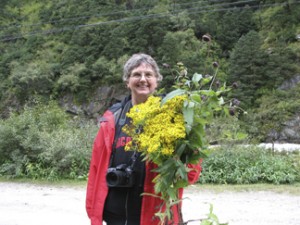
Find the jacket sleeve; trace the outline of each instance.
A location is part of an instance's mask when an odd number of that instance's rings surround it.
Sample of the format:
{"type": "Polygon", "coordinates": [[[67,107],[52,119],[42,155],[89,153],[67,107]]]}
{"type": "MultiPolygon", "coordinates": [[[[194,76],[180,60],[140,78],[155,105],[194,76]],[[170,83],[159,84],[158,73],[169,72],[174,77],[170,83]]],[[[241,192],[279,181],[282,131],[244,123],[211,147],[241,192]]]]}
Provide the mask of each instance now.
{"type": "Polygon", "coordinates": [[[189,173],[188,174],[188,180],[189,184],[193,184],[197,182],[200,176],[200,174],[202,170],[201,163],[202,165],[202,159],[200,159],[198,163],[199,164],[189,164],[186,166],[190,169],[191,169],[189,173]]]}
{"type": "Polygon", "coordinates": [[[102,139],[100,134],[101,132],[101,128],[100,128],[96,137],[93,144],[92,154],[90,162],[90,166],[88,175],[88,179],[86,193],[86,210],[89,217],[91,218],[93,215],[94,196],[95,191],[96,187],[98,167],[100,158],[101,151],[100,147],[101,139],[102,139]]]}
{"type": "MultiPolygon", "coordinates": [[[[88,177],[87,187],[86,192],[86,210],[88,215],[91,220],[91,225],[102,225],[102,214],[106,196],[108,191],[108,188],[105,179],[111,153],[111,146],[113,141],[114,135],[114,125],[111,118],[110,122],[106,121],[102,121],[101,125],[93,144],[92,154],[90,162],[90,167],[88,177]]],[[[104,115],[109,115],[108,113],[104,115]]]]}

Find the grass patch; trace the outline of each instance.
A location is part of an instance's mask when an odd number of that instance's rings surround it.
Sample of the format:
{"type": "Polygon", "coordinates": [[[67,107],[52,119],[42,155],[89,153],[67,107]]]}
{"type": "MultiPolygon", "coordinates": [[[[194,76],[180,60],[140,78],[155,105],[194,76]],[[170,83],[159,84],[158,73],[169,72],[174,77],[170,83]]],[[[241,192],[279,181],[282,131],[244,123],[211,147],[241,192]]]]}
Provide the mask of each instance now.
{"type": "Polygon", "coordinates": [[[285,193],[295,195],[300,195],[300,183],[288,184],[281,184],[277,185],[273,184],[259,183],[261,184],[209,184],[198,184],[188,187],[189,190],[194,191],[210,191],[218,193],[229,191],[230,192],[254,192],[265,191],[269,191],[277,193],[285,193]]]}
{"type": "Polygon", "coordinates": [[[20,183],[42,186],[46,186],[61,187],[80,188],[85,188],[87,184],[87,181],[85,180],[75,180],[67,179],[51,181],[47,180],[39,179],[18,178],[11,179],[3,177],[0,177],[0,182],[20,183]]]}

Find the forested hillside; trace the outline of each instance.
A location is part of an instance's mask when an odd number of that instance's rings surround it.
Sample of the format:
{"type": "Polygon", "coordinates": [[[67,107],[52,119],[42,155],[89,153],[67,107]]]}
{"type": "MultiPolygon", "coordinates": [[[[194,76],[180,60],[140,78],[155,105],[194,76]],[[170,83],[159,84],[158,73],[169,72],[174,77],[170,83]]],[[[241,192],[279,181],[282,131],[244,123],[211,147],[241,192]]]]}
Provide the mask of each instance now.
{"type": "Polygon", "coordinates": [[[174,0],[117,0],[113,1],[109,0],[29,0],[25,1],[13,0],[1,0],[0,8],[0,112],[3,119],[8,118],[10,112],[21,111],[25,103],[37,101],[57,100],[68,94],[72,94],[79,105],[89,100],[98,87],[114,85],[121,80],[123,62],[133,53],[144,52],[153,56],[161,67],[164,78],[162,86],[168,88],[173,82],[172,70],[177,62],[182,62],[188,69],[188,73],[210,73],[206,66],[215,61],[220,65],[217,78],[228,85],[237,84],[238,88],[234,90],[231,97],[237,98],[248,113],[247,118],[241,117],[243,129],[253,138],[263,142],[271,129],[280,130],[283,122],[290,119],[300,110],[299,85],[283,90],[278,88],[285,82],[300,74],[300,0],[243,0],[239,1],[227,0],[203,0],[199,1],[189,0],[178,1],[174,0]],[[211,41],[207,45],[207,38],[211,41]]]}

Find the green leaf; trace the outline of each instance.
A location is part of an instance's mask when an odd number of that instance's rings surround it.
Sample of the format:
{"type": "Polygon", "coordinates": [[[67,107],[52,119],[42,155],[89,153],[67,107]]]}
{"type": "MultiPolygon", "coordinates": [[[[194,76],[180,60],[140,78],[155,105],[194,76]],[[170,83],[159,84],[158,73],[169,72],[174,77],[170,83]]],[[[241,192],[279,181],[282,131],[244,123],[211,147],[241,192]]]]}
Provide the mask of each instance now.
{"type": "Polygon", "coordinates": [[[186,133],[189,134],[191,130],[193,124],[194,118],[194,109],[190,107],[184,107],[183,110],[183,114],[186,125],[185,124],[186,133]]]}
{"type": "Polygon", "coordinates": [[[184,143],[180,144],[180,145],[177,149],[176,147],[176,152],[179,157],[181,156],[184,151],[186,147],[186,143],[184,143]]]}
{"type": "Polygon", "coordinates": [[[190,95],[190,99],[194,102],[199,103],[201,102],[201,97],[198,92],[194,93],[193,91],[190,95]]]}
{"type": "Polygon", "coordinates": [[[188,158],[187,163],[192,164],[198,164],[200,159],[205,158],[207,157],[204,152],[200,151],[199,153],[195,154],[192,155],[188,158]]]}
{"type": "Polygon", "coordinates": [[[214,213],[210,213],[209,216],[209,218],[218,224],[219,222],[218,218],[214,213]]]}
{"type": "Polygon", "coordinates": [[[194,82],[198,82],[197,83],[203,78],[202,74],[195,73],[192,78],[193,83],[194,82]]]}
{"type": "Polygon", "coordinates": [[[178,96],[182,95],[186,93],[186,91],[181,89],[177,89],[169,93],[162,99],[161,104],[162,105],[163,105],[169,100],[177,96],[178,96]]]}
{"type": "Polygon", "coordinates": [[[201,93],[200,94],[208,96],[216,96],[216,92],[212,90],[201,90],[197,92],[201,93]]]}
{"type": "Polygon", "coordinates": [[[152,170],[155,172],[160,172],[158,173],[165,171],[169,171],[171,167],[173,167],[175,164],[173,158],[169,158],[169,159],[165,161],[162,165],[162,166],[159,167],[155,169],[152,170]]]}
{"type": "Polygon", "coordinates": [[[194,126],[192,130],[189,135],[190,136],[189,141],[190,139],[189,146],[190,146],[195,149],[202,148],[203,146],[204,141],[203,141],[205,138],[205,133],[202,126],[194,126]]]}
{"type": "Polygon", "coordinates": [[[177,197],[178,194],[177,189],[173,188],[168,188],[167,191],[168,196],[169,195],[171,199],[175,200],[179,197],[177,197]]]}
{"type": "Polygon", "coordinates": [[[219,99],[219,104],[222,105],[225,103],[224,99],[225,98],[221,97],[219,99]]]}
{"type": "Polygon", "coordinates": [[[179,180],[173,185],[177,188],[183,188],[188,186],[189,184],[187,180],[179,180]]]}
{"type": "Polygon", "coordinates": [[[195,106],[195,102],[191,101],[189,101],[187,107],[189,108],[193,108],[193,110],[195,106]]]}
{"type": "Polygon", "coordinates": [[[208,83],[212,80],[213,76],[207,76],[209,77],[204,77],[206,78],[202,79],[201,84],[204,85],[208,83]]]}
{"type": "Polygon", "coordinates": [[[199,82],[203,77],[201,74],[195,73],[192,78],[192,81],[195,86],[195,87],[199,87],[200,86],[199,82]]]}
{"type": "Polygon", "coordinates": [[[187,180],[187,172],[188,172],[186,167],[185,166],[181,161],[177,161],[177,163],[175,163],[179,166],[177,170],[177,171],[179,175],[183,180],[187,180]]]}
{"type": "Polygon", "coordinates": [[[211,222],[207,220],[202,220],[201,224],[199,225],[212,225],[212,222],[211,222]]]}

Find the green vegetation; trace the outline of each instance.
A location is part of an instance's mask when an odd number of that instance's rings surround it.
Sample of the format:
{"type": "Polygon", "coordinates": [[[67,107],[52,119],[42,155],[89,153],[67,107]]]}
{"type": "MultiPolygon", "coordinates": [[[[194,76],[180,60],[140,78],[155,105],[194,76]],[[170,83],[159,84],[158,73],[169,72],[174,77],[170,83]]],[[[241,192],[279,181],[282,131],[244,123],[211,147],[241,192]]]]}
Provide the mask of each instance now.
{"type": "Polygon", "coordinates": [[[261,183],[284,184],[291,184],[300,182],[300,155],[298,151],[289,153],[287,152],[276,152],[253,146],[246,147],[234,145],[236,146],[224,146],[213,149],[213,153],[208,157],[203,159],[203,170],[202,175],[199,180],[200,183],[231,184],[248,184],[261,183]]]}
{"type": "MultiPolygon", "coordinates": [[[[25,178],[50,180],[71,179],[86,180],[93,140],[98,128],[96,125],[81,120],[80,117],[74,118],[69,117],[54,101],[44,104],[37,101],[30,107],[26,106],[23,114],[12,114],[10,118],[5,120],[0,120],[0,151],[1,157],[0,176],[15,178],[25,178]]],[[[300,157],[299,152],[287,153],[280,153],[262,149],[254,146],[245,147],[236,145],[223,145],[222,147],[214,148],[209,156],[203,160],[203,171],[199,183],[206,184],[212,183],[219,184],[249,184],[260,183],[283,184],[292,184],[300,182],[300,157]]]]}
{"type": "Polygon", "coordinates": [[[294,195],[300,195],[300,183],[290,184],[274,184],[260,183],[258,184],[228,184],[200,184],[190,187],[191,190],[202,191],[200,190],[207,191],[207,190],[212,191],[218,193],[226,191],[231,192],[235,192],[256,191],[268,191],[278,193],[288,193],[294,195]]]}
{"type": "MultiPolygon", "coordinates": [[[[238,99],[241,107],[249,113],[230,118],[218,118],[207,131],[210,143],[229,144],[246,142],[253,143],[265,141],[272,131],[280,131],[285,121],[289,121],[300,109],[299,83],[289,90],[278,89],[282,83],[300,74],[300,46],[299,42],[300,26],[300,3],[295,0],[233,1],[229,0],[215,1],[204,0],[200,1],[187,0],[179,1],[118,0],[114,1],[102,0],[98,1],[58,0],[35,1],[2,0],[0,6],[0,174],[15,177],[46,178],[52,180],[62,178],[86,178],[93,139],[97,131],[97,126],[82,115],[72,116],[66,114],[59,104],[65,96],[72,96],[76,105],[85,104],[91,100],[98,87],[121,85],[122,64],[133,53],[144,52],[153,56],[160,65],[164,79],[161,86],[167,90],[174,82],[174,69],[177,62],[182,62],[188,69],[188,75],[200,72],[203,76],[212,74],[210,67],[213,62],[218,62],[219,68],[215,84],[226,82],[228,87],[236,87],[228,97],[238,99]],[[36,104],[35,99],[40,99],[36,104]]],[[[292,183],[300,179],[288,168],[288,174],[262,178],[257,176],[256,171],[246,171],[250,174],[256,174],[256,178],[246,179],[235,171],[233,178],[204,174],[208,182],[227,183],[251,183],[255,182],[292,183]]],[[[268,160],[261,156],[256,160],[262,160],[267,165],[279,163],[281,169],[286,168],[291,159],[287,156],[265,154],[268,160]]],[[[239,173],[246,170],[246,166],[239,164],[231,159],[227,159],[233,170],[237,164],[239,173]]],[[[244,160],[248,153],[237,150],[233,158],[244,160]]],[[[210,163],[217,163],[214,153],[207,161],[208,168],[210,163]]],[[[218,154],[225,154],[225,150],[221,149],[218,154]]],[[[260,171],[268,167],[259,166],[260,171]]],[[[259,153],[253,153],[258,158],[259,153]]]]}
{"type": "Polygon", "coordinates": [[[23,114],[12,114],[9,119],[0,121],[0,152],[1,156],[0,163],[0,174],[11,177],[23,177],[35,179],[44,179],[53,180],[63,178],[82,179],[86,178],[89,165],[90,154],[94,137],[98,128],[93,124],[74,118],[71,119],[55,102],[51,101],[46,105],[38,103],[33,107],[25,107],[23,114]]]}

